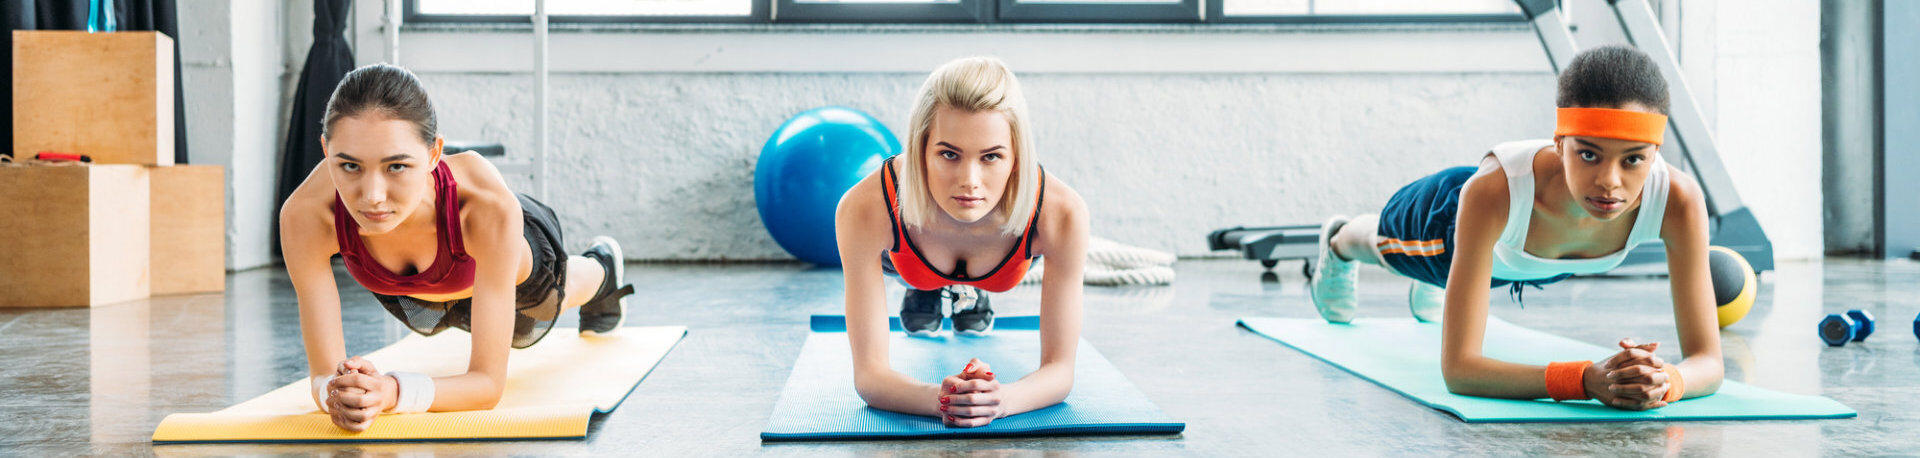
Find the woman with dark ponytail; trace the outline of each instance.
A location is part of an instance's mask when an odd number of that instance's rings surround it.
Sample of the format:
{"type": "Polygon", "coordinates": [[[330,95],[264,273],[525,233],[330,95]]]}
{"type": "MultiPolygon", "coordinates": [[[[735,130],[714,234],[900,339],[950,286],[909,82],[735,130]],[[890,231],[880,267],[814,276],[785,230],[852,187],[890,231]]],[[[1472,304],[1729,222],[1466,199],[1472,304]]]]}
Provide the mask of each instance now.
{"type": "Polygon", "coordinates": [[[582,256],[565,255],[558,220],[548,206],[510,190],[494,166],[474,152],[444,155],[432,104],[418,78],[407,70],[389,65],[370,65],[346,74],[326,106],[321,138],[326,157],[284,203],[279,215],[284,259],[299,302],[301,326],[316,403],[341,429],[364,431],[380,413],[490,409],[501,400],[510,348],[525,348],[541,340],[564,310],[578,308],[581,335],[603,334],[620,328],[625,314],[624,299],[633,289],[624,282],[620,247],[612,239],[598,236],[582,256]],[[346,355],[338,293],[330,259],[339,254],[351,276],[397,318],[418,333],[432,335],[451,327],[469,331],[473,339],[468,373],[436,378],[405,372],[381,373],[364,359],[346,355]]]}

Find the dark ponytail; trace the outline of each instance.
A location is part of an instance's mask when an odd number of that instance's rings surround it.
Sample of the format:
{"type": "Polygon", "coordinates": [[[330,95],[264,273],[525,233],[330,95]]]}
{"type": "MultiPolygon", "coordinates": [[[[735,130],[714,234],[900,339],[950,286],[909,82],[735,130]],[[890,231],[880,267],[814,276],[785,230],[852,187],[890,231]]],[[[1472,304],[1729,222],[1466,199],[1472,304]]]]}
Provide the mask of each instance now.
{"type": "Polygon", "coordinates": [[[339,119],[370,114],[413,123],[423,142],[432,144],[437,135],[437,123],[432,104],[419,79],[406,69],[384,64],[375,64],[358,68],[348,73],[337,86],[327,104],[323,119],[322,136],[331,139],[332,127],[339,119]]]}

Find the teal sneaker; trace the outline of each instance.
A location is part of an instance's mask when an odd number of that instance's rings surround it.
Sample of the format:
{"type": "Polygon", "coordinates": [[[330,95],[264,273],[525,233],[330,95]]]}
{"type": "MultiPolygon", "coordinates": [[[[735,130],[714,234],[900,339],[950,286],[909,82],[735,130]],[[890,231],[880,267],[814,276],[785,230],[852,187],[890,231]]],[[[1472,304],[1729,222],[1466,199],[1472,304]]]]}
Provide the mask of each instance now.
{"type": "Polygon", "coordinates": [[[1357,300],[1355,291],[1357,279],[1356,261],[1339,259],[1330,244],[1333,235],[1349,221],[1348,217],[1336,215],[1329,219],[1322,227],[1318,241],[1319,254],[1309,277],[1309,293],[1318,312],[1325,320],[1335,323],[1350,323],[1357,315],[1357,300]]]}
{"type": "Polygon", "coordinates": [[[1417,280],[1412,282],[1409,290],[1409,307],[1413,316],[1420,322],[1435,322],[1441,320],[1445,298],[1445,289],[1417,280]]]}

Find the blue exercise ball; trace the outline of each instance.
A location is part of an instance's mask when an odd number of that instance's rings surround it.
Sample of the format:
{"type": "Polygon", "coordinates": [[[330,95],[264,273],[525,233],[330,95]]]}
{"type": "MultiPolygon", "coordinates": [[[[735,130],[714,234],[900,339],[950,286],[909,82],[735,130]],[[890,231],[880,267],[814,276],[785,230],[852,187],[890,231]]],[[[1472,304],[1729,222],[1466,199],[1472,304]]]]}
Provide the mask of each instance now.
{"type": "Polygon", "coordinates": [[[756,204],[763,223],[773,238],[785,251],[806,262],[826,266],[840,266],[834,221],[838,202],[849,189],[881,166],[885,159],[900,152],[901,144],[880,121],[863,112],[846,107],[828,106],[805,111],[788,120],[777,129],[762,148],[753,174],[756,204]]]}

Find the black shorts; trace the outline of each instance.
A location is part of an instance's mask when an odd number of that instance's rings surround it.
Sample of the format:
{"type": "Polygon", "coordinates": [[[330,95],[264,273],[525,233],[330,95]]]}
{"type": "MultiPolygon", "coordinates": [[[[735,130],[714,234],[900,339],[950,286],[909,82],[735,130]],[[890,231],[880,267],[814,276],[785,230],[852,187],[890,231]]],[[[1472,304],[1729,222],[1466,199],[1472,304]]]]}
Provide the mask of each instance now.
{"type": "MultiPolygon", "coordinates": [[[[549,207],[525,195],[517,195],[524,214],[524,235],[533,257],[532,268],[528,278],[516,287],[516,315],[512,343],[512,348],[526,348],[540,340],[550,331],[563,307],[567,257],[563,250],[561,229],[556,216],[549,207]]],[[[394,316],[415,332],[430,336],[451,327],[470,332],[471,298],[440,302],[426,301],[406,296],[391,296],[374,293],[375,298],[394,316]]]]}

